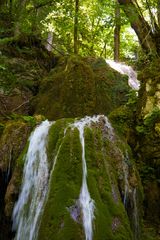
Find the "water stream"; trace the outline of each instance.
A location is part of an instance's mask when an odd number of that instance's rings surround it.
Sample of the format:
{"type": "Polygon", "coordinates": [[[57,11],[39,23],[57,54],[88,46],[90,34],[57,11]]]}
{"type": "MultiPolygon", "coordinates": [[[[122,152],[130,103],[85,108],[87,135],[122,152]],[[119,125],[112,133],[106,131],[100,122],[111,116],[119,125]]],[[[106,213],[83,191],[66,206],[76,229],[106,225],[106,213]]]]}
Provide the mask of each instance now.
{"type": "Polygon", "coordinates": [[[80,194],[79,199],[80,205],[82,209],[83,217],[83,223],[85,234],[86,240],[92,240],[93,231],[92,230],[92,221],[94,217],[94,210],[95,208],[93,199],[91,199],[87,184],[87,168],[85,156],[85,149],[84,130],[85,126],[90,125],[92,121],[97,121],[97,118],[93,119],[89,117],[85,117],[87,118],[82,119],[79,121],[75,122],[73,126],[77,128],[79,131],[80,140],[82,148],[82,158],[83,174],[82,185],[80,194]]]}
{"type": "Polygon", "coordinates": [[[119,63],[112,60],[106,60],[106,63],[110,65],[110,67],[114,69],[119,72],[119,73],[128,75],[129,79],[128,80],[128,85],[134,90],[138,91],[140,87],[140,83],[137,78],[137,74],[133,69],[131,66],[126,65],[123,63],[119,63]]]}
{"type": "Polygon", "coordinates": [[[42,211],[48,188],[48,184],[49,174],[48,167],[46,150],[47,138],[49,129],[52,124],[46,120],[39,125],[34,131],[31,135],[29,141],[30,139],[28,150],[25,159],[25,164],[23,174],[22,188],[20,193],[19,198],[14,208],[13,213],[13,230],[16,230],[15,240],[32,240],[36,238],[38,231],[39,219],[42,211]]]}
{"type": "Polygon", "coordinates": [[[140,229],[139,224],[140,226],[139,220],[139,216],[137,202],[137,190],[135,187],[133,190],[133,214],[134,230],[134,240],[138,240],[140,236],[140,229]]]}
{"type": "Polygon", "coordinates": [[[103,121],[103,123],[108,133],[108,138],[112,139],[114,134],[113,135],[113,130],[107,118],[101,115],[97,115],[99,116],[90,117],[86,117],[80,120],[75,122],[72,126],[72,128],[75,128],[76,127],[79,131],[80,140],[82,148],[82,158],[83,174],[81,191],[80,193],[79,200],[83,215],[83,223],[85,234],[85,239],[88,240],[92,240],[93,235],[92,222],[94,218],[94,214],[95,206],[94,201],[90,196],[90,195],[87,184],[87,168],[85,154],[85,147],[84,130],[86,126],[89,127],[94,123],[100,123],[102,119],[103,121]]]}
{"type": "Polygon", "coordinates": [[[124,186],[125,184],[124,189],[125,187],[124,192],[124,197],[123,201],[125,208],[128,200],[129,188],[130,188],[128,180],[129,174],[129,168],[127,163],[129,160],[128,152],[126,150],[126,154],[124,158],[123,164],[124,180],[124,186]]]}

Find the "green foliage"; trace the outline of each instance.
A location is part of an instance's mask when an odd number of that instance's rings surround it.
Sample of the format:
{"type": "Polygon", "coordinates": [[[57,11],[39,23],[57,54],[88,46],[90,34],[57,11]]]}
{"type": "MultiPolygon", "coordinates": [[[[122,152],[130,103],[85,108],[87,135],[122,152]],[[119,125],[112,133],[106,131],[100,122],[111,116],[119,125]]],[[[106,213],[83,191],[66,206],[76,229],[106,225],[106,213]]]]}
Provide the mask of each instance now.
{"type": "MultiPolygon", "coordinates": [[[[48,38],[48,33],[53,32],[53,52],[59,52],[73,54],[74,36],[74,32],[75,0],[69,1],[66,0],[62,1],[47,1],[43,0],[29,1],[22,0],[18,4],[17,0],[6,5],[2,4],[3,6],[0,12],[4,19],[0,23],[4,37],[0,41],[3,44],[7,42],[10,42],[12,37],[14,38],[26,34],[30,35],[34,34],[40,36],[46,45],[48,38]],[[5,24],[7,20],[8,24],[5,24]]],[[[106,58],[111,58],[113,55],[114,37],[109,36],[114,36],[115,16],[115,12],[116,2],[114,1],[85,0],[79,1],[78,22],[78,42],[79,54],[84,56],[88,55],[97,56],[102,56],[106,58]]],[[[122,34],[121,41],[121,52],[122,58],[126,58],[132,55],[132,57],[137,45],[137,40],[133,39],[133,33],[129,33],[129,24],[122,10],[121,15],[121,25],[123,26],[121,29],[122,34]]]]}
{"type": "Polygon", "coordinates": [[[137,95],[137,91],[135,90],[130,90],[128,94],[127,93],[128,98],[128,102],[126,104],[130,107],[134,107],[135,109],[137,101],[138,100],[137,95]]]}
{"type": "Polygon", "coordinates": [[[63,127],[63,120],[57,123],[50,129],[50,133],[48,151],[49,156],[50,160],[54,163],[56,154],[58,153],[57,160],[54,171],[52,173],[50,184],[50,188],[47,201],[42,218],[38,239],[53,239],[53,235],[55,239],[81,239],[81,235],[84,238],[82,231],[82,227],[79,228],[79,224],[75,222],[70,216],[69,212],[67,208],[72,206],[78,198],[80,190],[82,176],[81,153],[81,146],[79,140],[79,135],[77,130],[72,132],[67,130],[66,134],[64,139],[60,131],[59,136],[56,146],[54,143],[56,143],[55,139],[57,139],[57,133],[56,126],[60,129],[60,123],[63,127]]]}
{"type": "Polygon", "coordinates": [[[154,129],[155,123],[160,121],[160,109],[158,107],[154,107],[156,108],[153,108],[152,112],[148,114],[145,118],[143,122],[143,124],[139,125],[136,126],[136,129],[139,134],[150,134],[154,129]]]}
{"type": "Polygon", "coordinates": [[[155,169],[152,167],[147,165],[143,165],[142,167],[141,165],[140,171],[140,175],[142,179],[143,183],[147,182],[145,181],[155,180],[156,176],[155,175],[155,169]]]}
{"type": "Polygon", "coordinates": [[[146,116],[146,118],[144,120],[144,125],[147,127],[153,127],[155,123],[159,121],[160,119],[160,109],[158,107],[154,107],[156,108],[153,108],[152,112],[146,116]]]}
{"type": "Polygon", "coordinates": [[[36,124],[36,120],[33,116],[25,115],[27,116],[23,115],[20,115],[13,113],[9,116],[10,118],[10,119],[18,121],[19,120],[21,120],[27,123],[31,126],[34,127],[36,124]]]}

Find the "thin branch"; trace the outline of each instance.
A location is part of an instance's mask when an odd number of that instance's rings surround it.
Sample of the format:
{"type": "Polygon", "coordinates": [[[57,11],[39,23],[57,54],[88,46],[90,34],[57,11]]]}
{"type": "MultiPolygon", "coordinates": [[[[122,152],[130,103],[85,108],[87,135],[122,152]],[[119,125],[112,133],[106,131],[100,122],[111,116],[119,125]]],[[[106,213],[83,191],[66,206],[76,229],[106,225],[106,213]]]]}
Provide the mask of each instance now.
{"type": "Polygon", "coordinates": [[[51,44],[46,40],[43,41],[45,42],[51,46],[51,48],[52,48],[62,55],[63,56],[65,56],[65,54],[63,53],[51,44]]]}
{"type": "Polygon", "coordinates": [[[28,103],[30,103],[28,102],[32,99],[31,98],[29,99],[18,106],[11,111],[14,112],[19,109],[23,106],[27,104],[28,103]]]}

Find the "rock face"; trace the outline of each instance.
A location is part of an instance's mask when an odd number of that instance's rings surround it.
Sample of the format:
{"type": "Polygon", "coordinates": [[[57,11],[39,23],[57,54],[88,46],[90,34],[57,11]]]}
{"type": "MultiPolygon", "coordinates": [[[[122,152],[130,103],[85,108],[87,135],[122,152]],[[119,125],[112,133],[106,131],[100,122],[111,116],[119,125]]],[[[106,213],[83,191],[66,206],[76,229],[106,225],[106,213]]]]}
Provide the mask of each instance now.
{"type": "Polygon", "coordinates": [[[6,225],[10,225],[11,217],[14,204],[18,196],[20,187],[22,174],[23,170],[23,161],[20,161],[20,156],[25,146],[31,130],[31,126],[21,120],[14,121],[12,120],[5,124],[3,132],[1,136],[0,145],[0,189],[1,193],[0,202],[0,221],[3,230],[3,225],[5,230],[0,231],[0,239],[10,239],[9,232],[10,226],[8,226],[8,230],[6,225]]]}

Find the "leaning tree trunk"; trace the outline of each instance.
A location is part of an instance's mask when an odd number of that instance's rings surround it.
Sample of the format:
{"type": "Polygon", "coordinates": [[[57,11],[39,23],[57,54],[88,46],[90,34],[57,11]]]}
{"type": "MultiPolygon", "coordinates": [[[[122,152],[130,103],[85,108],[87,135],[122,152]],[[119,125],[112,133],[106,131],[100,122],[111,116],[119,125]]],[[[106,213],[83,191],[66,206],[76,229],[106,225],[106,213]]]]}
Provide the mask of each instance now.
{"type": "Polygon", "coordinates": [[[143,50],[147,53],[159,54],[158,53],[156,46],[156,42],[155,37],[150,26],[149,25],[145,20],[143,16],[140,14],[138,9],[135,5],[133,1],[134,0],[118,0],[130,22],[131,26],[137,34],[138,38],[143,50]]]}
{"type": "Polygon", "coordinates": [[[17,8],[17,13],[15,15],[15,22],[14,31],[14,35],[15,37],[19,37],[20,33],[20,29],[21,23],[23,16],[24,13],[26,9],[24,8],[26,8],[26,4],[28,0],[20,0],[19,3],[18,7],[17,8]]]}

